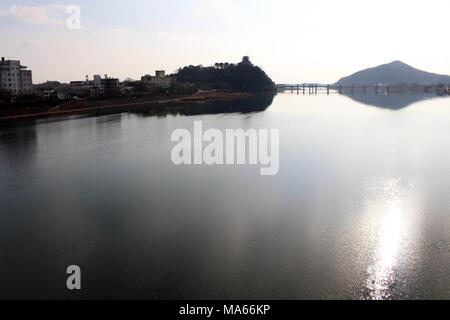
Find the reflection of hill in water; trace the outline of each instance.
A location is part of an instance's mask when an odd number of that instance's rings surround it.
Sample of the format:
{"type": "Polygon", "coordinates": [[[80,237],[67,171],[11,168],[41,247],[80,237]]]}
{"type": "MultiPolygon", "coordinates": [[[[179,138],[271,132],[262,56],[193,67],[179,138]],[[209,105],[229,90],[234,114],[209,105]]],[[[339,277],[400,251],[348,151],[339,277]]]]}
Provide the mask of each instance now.
{"type": "Polygon", "coordinates": [[[258,95],[246,98],[240,99],[209,101],[198,103],[179,103],[171,105],[163,104],[160,106],[153,106],[149,108],[145,106],[133,108],[130,112],[150,116],[182,115],[195,115],[210,114],[233,113],[243,113],[260,112],[266,110],[273,102],[274,95],[270,94],[265,95],[258,95]]]}
{"type": "Polygon", "coordinates": [[[345,95],[355,101],[368,105],[383,108],[391,109],[395,110],[404,108],[412,104],[423,100],[432,99],[437,97],[437,95],[428,93],[421,94],[411,93],[398,93],[388,94],[360,93],[348,94],[346,93],[345,95]]]}

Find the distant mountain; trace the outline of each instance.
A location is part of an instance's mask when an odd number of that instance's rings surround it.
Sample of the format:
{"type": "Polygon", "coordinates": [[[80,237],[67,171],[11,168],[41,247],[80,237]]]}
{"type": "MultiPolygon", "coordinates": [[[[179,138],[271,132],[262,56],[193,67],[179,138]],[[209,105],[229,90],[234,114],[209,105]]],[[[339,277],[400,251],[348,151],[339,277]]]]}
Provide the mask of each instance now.
{"type": "Polygon", "coordinates": [[[438,83],[450,84],[450,76],[435,74],[416,69],[400,61],[395,61],[390,63],[367,69],[357,72],[351,75],[340,79],[336,84],[339,85],[364,85],[387,84],[411,84],[415,83],[426,84],[440,84],[438,83]]]}

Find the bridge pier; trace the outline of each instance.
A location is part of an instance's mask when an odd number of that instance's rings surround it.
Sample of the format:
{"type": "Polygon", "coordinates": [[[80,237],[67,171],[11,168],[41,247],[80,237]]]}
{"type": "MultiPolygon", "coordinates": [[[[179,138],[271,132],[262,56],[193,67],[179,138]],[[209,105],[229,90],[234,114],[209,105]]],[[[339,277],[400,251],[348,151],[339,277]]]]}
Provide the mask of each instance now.
{"type": "Polygon", "coordinates": [[[328,84],[327,87],[327,95],[329,95],[330,86],[328,84]]]}

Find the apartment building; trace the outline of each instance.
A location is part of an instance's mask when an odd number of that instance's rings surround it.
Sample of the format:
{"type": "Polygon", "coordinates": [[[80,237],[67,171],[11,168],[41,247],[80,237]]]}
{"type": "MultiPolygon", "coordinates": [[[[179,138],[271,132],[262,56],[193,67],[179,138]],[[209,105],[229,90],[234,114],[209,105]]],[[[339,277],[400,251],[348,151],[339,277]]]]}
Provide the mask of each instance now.
{"type": "Polygon", "coordinates": [[[14,95],[33,94],[32,74],[32,70],[27,70],[27,67],[21,65],[19,60],[6,60],[2,56],[0,63],[0,89],[5,89],[9,91],[14,95]]]}

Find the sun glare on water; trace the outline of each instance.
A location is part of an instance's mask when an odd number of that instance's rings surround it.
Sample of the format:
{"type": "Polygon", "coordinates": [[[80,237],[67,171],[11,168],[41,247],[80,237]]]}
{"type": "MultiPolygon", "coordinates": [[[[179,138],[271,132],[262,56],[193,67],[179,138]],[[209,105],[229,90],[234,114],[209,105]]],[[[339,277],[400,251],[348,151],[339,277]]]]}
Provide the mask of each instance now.
{"type": "Polygon", "coordinates": [[[404,222],[404,216],[398,204],[392,203],[390,207],[386,212],[382,222],[380,236],[374,264],[370,265],[367,271],[369,276],[366,281],[366,286],[369,290],[369,295],[371,299],[384,299],[389,298],[389,290],[395,281],[395,268],[397,265],[397,260],[402,240],[402,234],[404,222]]]}
{"type": "Polygon", "coordinates": [[[413,198],[411,193],[415,192],[414,188],[406,187],[398,180],[394,179],[388,179],[381,184],[385,186],[378,185],[375,198],[368,212],[370,217],[368,225],[372,227],[374,232],[371,236],[373,244],[372,262],[367,269],[367,276],[365,282],[366,299],[380,300],[392,298],[392,293],[394,288],[400,285],[399,271],[402,267],[403,260],[402,259],[408,249],[409,244],[408,239],[410,234],[415,212],[412,204],[413,198]]]}

